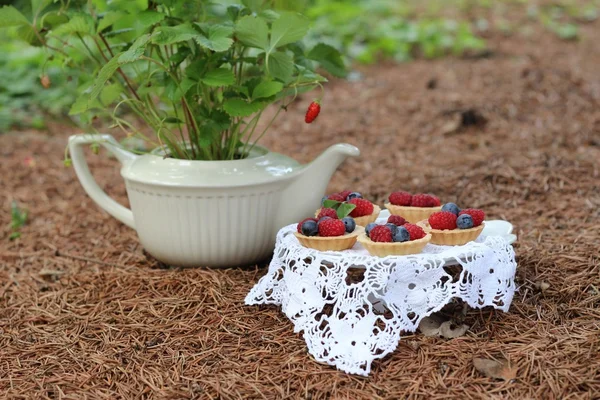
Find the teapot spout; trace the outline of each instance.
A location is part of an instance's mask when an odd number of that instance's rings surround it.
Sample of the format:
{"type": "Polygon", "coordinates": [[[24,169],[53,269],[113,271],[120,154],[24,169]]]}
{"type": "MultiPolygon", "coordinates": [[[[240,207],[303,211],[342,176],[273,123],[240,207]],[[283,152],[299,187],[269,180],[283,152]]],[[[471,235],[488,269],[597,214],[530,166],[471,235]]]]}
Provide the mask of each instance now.
{"type": "Polygon", "coordinates": [[[326,150],[312,162],[301,167],[297,175],[285,190],[282,199],[284,204],[280,204],[279,211],[278,226],[282,227],[305,218],[313,216],[315,211],[320,207],[321,200],[327,188],[329,181],[339,165],[343,163],[347,157],[355,157],[360,155],[360,150],[356,147],[346,143],[333,145],[326,150]]]}

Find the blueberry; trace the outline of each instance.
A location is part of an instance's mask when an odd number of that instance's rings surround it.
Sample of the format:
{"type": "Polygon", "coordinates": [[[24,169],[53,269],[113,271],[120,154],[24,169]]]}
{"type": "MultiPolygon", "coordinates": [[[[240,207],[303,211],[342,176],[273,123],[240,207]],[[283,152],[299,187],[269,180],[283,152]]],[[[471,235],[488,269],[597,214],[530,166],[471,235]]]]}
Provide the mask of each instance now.
{"type": "Polygon", "coordinates": [[[347,196],[346,201],[349,201],[356,198],[363,198],[361,194],[358,192],[352,192],[347,196]]]}
{"type": "Polygon", "coordinates": [[[301,230],[303,235],[308,236],[316,236],[318,233],[318,226],[317,222],[310,220],[304,222],[301,226],[301,230]]]}
{"type": "Polygon", "coordinates": [[[441,210],[450,212],[456,215],[458,215],[461,210],[460,209],[455,203],[447,203],[442,206],[441,210]]]}
{"type": "Polygon", "coordinates": [[[473,220],[471,216],[467,214],[459,215],[456,221],[457,227],[460,229],[468,229],[473,227],[473,220]]]}
{"type": "Polygon", "coordinates": [[[327,201],[328,197],[326,194],[324,197],[323,195],[321,202],[321,206],[323,206],[326,199],[327,201]]]}
{"type": "Polygon", "coordinates": [[[355,220],[351,217],[346,217],[342,219],[343,224],[344,222],[346,232],[349,233],[353,232],[355,229],[356,225],[355,220]]]}
{"type": "Polygon", "coordinates": [[[373,228],[377,226],[377,224],[375,223],[369,223],[365,228],[365,232],[367,237],[369,237],[370,232],[373,228]]]}
{"type": "Polygon", "coordinates": [[[391,223],[386,223],[385,226],[387,226],[390,230],[392,234],[392,236],[396,233],[397,227],[395,224],[391,223]]]}
{"type": "Polygon", "coordinates": [[[393,241],[396,242],[405,242],[410,240],[410,235],[408,231],[405,227],[401,226],[396,229],[396,231],[393,235],[393,241]]]}

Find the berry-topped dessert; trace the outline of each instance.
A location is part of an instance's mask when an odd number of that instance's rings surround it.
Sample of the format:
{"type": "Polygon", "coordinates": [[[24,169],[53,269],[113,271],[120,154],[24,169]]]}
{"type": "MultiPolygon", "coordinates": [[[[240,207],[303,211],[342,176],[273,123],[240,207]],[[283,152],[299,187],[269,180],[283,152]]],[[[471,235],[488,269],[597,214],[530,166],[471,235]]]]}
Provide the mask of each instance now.
{"type": "Polygon", "coordinates": [[[322,251],[339,251],[348,249],[353,247],[357,240],[358,235],[363,231],[363,227],[358,227],[354,219],[346,214],[351,212],[354,208],[353,206],[348,206],[337,212],[333,209],[323,208],[317,218],[307,218],[297,224],[297,230],[294,234],[302,245],[306,247],[322,251]]]}
{"type": "Polygon", "coordinates": [[[398,191],[390,194],[388,200],[390,201],[384,205],[393,215],[398,215],[403,217],[411,223],[415,223],[428,218],[433,213],[441,210],[441,204],[438,197],[428,194],[413,194],[403,191],[398,191]]]}
{"type": "Polygon", "coordinates": [[[366,226],[365,232],[358,237],[358,240],[368,252],[372,255],[383,257],[391,255],[404,255],[420,253],[431,238],[431,235],[425,232],[423,228],[417,225],[409,223],[402,217],[394,215],[390,215],[385,225],[371,223],[366,226]]]}
{"type": "Polygon", "coordinates": [[[462,245],[474,240],[480,235],[484,227],[484,222],[485,215],[484,211],[477,209],[465,209],[461,210],[455,203],[447,203],[442,206],[441,211],[432,214],[425,220],[417,223],[432,235],[431,243],[441,245],[462,245]]]}
{"type": "Polygon", "coordinates": [[[331,209],[335,212],[346,205],[352,205],[354,206],[349,215],[354,219],[357,225],[364,226],[375,221],[381,211],[380,207],[363,198],[359,192],[343,191],[328,196],[324,196],[321,203],[322,207],[316,213],[316,217],[318,218],[323,215],[332,215],[331,211],[326,211],[324,210],[331,209]],[[322,214],[324,211],[328,214],[322,214]]]}

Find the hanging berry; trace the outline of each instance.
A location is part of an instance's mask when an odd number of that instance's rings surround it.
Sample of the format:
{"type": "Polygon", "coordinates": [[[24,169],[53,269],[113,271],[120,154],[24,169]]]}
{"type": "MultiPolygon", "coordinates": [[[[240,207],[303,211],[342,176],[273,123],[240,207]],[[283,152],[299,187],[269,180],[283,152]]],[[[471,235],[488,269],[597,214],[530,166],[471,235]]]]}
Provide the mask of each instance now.
{"type": "Polygon", "coordinates": [[[309,106],[306,113],[305,120],[306,123],[311,123],[316,119],[320,112],[321,108],[319,101],[313,101],[309,106]]]}

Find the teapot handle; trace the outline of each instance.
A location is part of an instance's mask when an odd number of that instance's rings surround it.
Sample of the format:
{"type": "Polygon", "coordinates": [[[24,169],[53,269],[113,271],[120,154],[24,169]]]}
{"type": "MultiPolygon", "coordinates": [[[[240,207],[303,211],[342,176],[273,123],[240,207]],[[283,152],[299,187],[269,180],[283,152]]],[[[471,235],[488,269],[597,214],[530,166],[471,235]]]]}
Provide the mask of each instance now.
{"type": "Polygon", "coordinates": [[[103,209],[111,215],[126,225],[135,229],[133,214],[131,210],[123,206],[107,195],[96,182],[91,173],[87,164],[83,150],[83,146],[89,144],[96,143],[100,144],[113,154],[122,164],[135,159],[136,155],[121,148],[119,144],[111,135],[105,134],[80,134],[78,135],[72,135],[69,139],[68,145],[74,169],[79,180],[86,193],[103,209]]]}

